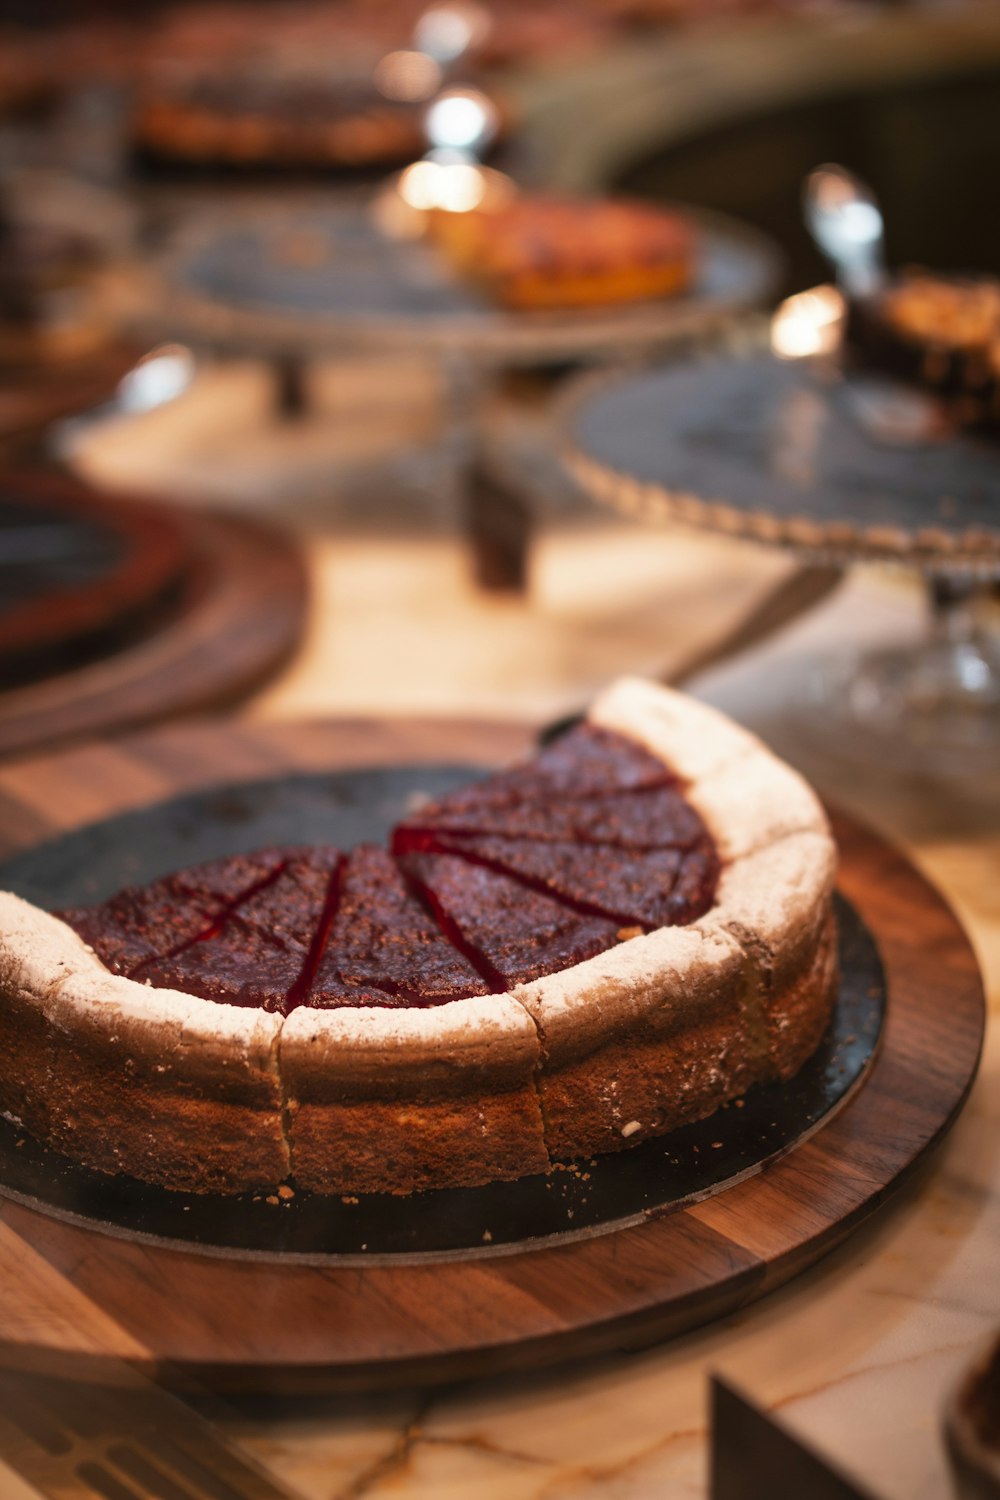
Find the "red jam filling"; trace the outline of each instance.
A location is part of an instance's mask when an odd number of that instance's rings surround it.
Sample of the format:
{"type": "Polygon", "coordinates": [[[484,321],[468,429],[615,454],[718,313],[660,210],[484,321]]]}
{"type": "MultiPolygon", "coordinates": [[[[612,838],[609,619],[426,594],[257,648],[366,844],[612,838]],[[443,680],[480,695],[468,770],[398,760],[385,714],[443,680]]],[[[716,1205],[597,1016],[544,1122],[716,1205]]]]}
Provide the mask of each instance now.
{"type": "Polygon", "coordinates": [[[180,952],[185,947],[210,935],[239,902],[274,879],[288,858],[288,851],[270,848],[247,855],[230,856],[178,872],[146,886],[124,889],[100,907],[57,912],[94,950],[105,966],[115,973],[140,978],[151,961],[180,952]]]}
{"type": "Polygon", "coordinates": [[[634,849],[689,848],[705,838],[704,826],[677,786],[665,786],[508,805],[488,803],[478,808],[469,801],[454,809],[446,798],[414,814],[394,831],[395,852],[432,848],[435,834],[489,834],[543,841],[569,841],[634,849]]]}
{"type": "Polygon", "coordinates": [[[212,1000],[287,1013],[297,1007],[425,1007],[490,994],[577,964],[637,932],[694,921],[713,904],[720,864],[710,836],[673,775],[641,745],[584,723],[532,759],[430,804],[394,830],[391,852],[363,845],[345,856],[333,848],[267,849],[212,862],[118,894],[100,907],[59,912],[113,972],[212,1000]]]}
{"type": "Polygon", "coordinates": [[[348,857],[341,878],[335,913],[330,927],[323,957],[304,1003],[321,1008],[363,1004],[434,1005],[491,992],[478,971],[446,937],[427,906],[411,891],[396,861],[384,849],[361,845],[348,857]]]}
{"type": "Polygon", "coordinates": [[[313,936],[322,915],[332,874],[341,860],[338,850],[318,849],[287,859],[274,880],[252,891],[222,917],[215,927],[177,953],[144,966],[139,976],[156,986],[174,989],[224,1003],[260,1007],[270,1011],[284,1011],[309,960],[313,936]]]}
{"type": "Polygon", "coordinates": [[[692,922],[709,908],[717,868],[701,849],[683,850],[674,848],[647,850],[604,848],[596,859],[593,847],[567,842],[536,843],[530,840],[495,837],[445,836],[436,841],[435,852],[455,855],[508,876],[557,899],[583,913],[604,916],[623,925],[650,928],[692,922]]]}

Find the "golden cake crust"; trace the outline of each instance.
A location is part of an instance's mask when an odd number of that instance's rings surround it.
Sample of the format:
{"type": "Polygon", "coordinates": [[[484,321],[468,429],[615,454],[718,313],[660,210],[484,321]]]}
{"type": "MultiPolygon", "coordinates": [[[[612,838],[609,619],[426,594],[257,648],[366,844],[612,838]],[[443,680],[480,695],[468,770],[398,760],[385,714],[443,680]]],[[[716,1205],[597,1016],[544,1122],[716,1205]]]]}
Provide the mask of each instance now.
{"type": "Polygon", "coordinates": [[[280,1181],[289,1170],[276,1056],[281,1019],[265,1012],[218,1004],[174,991],[155,989],[109,973],[69,926],[6,892],[0,898],[0,1022],[10,1042],[0,1073],[0,1111],[84,1165],[110,1172],[122,1171],[169,1186],[202,1191],[264,1186],[280,1181]]]}
{"type": "Polygon", "coordinates": [[[0,1076],[0,1111],[87,1166],[197,1191],[274,1187],[288,1176],[315,1191],[346,1194],[476,1184],[544,1170],[552,1160],[612,1150],[709,1114],[754,1083],[792,1075],[818,1045],[829,1018],[838,982],[831,899],[836,854],[823,811],[808,785],[749,734],[706,706],[658,686],[626,678],[600,696],[590,721],[639,741],[678,773],[717,846],[722,866],[715,904],[699,921],[633,937],[587,961],[500,994],[421,1009],[295,1009],[288,1018],[151,987],[111,975],[67,925],[12,895],[0,895],[0,1019],[11,1042],[0,1076]]]}
{"type": "Polygon", "coordinates": [[[286,1019],[281,1040],[281,1069],[288,1100],[288,1131],[293,1173],[302,1186],[324,1192],[395,1191],[513,1178],[548,1167],[535,1079],[541,1056],[536,1030],[522,1007],[508,995],[498,995],[425,1009],[325,1011],[301,1008],[286,1019]]]}

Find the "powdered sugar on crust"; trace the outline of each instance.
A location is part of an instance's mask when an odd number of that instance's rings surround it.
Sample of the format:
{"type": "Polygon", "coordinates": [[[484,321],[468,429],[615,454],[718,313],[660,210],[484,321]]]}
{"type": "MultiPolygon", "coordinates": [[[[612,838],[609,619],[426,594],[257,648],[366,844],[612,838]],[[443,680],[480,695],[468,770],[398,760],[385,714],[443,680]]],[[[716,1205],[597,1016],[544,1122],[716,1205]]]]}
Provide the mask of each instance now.
{"type": "Polygon", "coordinates": [[[69,926],[13,894],[0,892],[0,989],[16,988],[30,993],[45,1016],[55,1024],[71,1028],[74,1014],[91,1022],[99,1018],[108,1029],[121,1026],[147,1035],[150,1049],[215,1043],[231,1056],[234,1048],[266,1067],[281,1027],[281,1017],[259,1010],[216,1003],[173,990],[159,989],[111,974],[69,926]]]}
{"type": "MultiPolygon", "coordinates": [[[[761,741],[707,706],[671,690],[637,679],[622,678],[596,701],[589,716],[592,721],[638,739],[685,781],[685,796],[704,821],[714,841],[724,867],[798,834],[811,834],[826,847],[824,868],[834,860],[834,848],[827,818],[815,793],[800,775],[773,754],[761,741]]],[[[813,889],[817,900],[829,900],[829,892],[818,872],[813,889]]],[[[772,896],[765,881],[759,892],[762,910],[766,909],[772,896]]]]}
{"type": "Polygon", "coordinates": [[[829,912],[836,869],[836,855],[832,839],[826,833],[804,832],[788,836],[725,867],[718,887],[716,905],[692,928],[709,936],[724,931],[737,937],[741,943],[776,971],[780,982],[782,968],[793,965],[802,949],[814,941],[829,912]]]}
{"type": "Polygon", "coordinates": [[[437,1087],[477,1074],[493,1083],[501,1073],[519,1079],[530,1076],[539,1060],[538,1032],[523,1008],[507,994],[453,1001],[429,1008],[345,1008],[326,1011],[306,1008],[297,1009],[286,1019],[281,1040],[281,1071],[292,1092],[336,1092],[346,1087],[370,1094],[391,1096],[400,1085],[417,1081],[437,1087]]]}
{"type": "Polygon", "coordinates": [[[523,1018],[506,993],[453,1001],[428,1007],[345,1007],[327,1010],[300,1007],[285,1021],[285,1041],[313,1034],[340,1041],[359,1051],[370,1050],[382,1053],[415,1044],[438,1048],[444,1043],[459,1050],[480,1047],[484,1042],[524,1031],[523,1018]]]}
{"type": "Polygon", "coordinates": [[[721,861],[725,865],[796,833],[807,832],[829,838],[827,818],[816,796],[803,778],[761,746],[686,787],[685,796],[702,818],[714,840],[721,861]]]}
{"type": "Polygon", "coordinates": [[[686,783],[693,783],[752,753],[769,754],[757,738],[711,708],[683,694],[639,678],[622,677],[597,698],[587,714],[588,722],[635,739],[656,755],[686,783]]]}
{"type": "Polygon", "coordinates": [[[626,1035],[637,1024],[670,1030],[681,1028],[709,1010],[725,996],[735,998],[742,989],[744,954],[738,942],[721,925],[709,934],[692,927],[667,927],[626,941],[574,967],[515,988],[514,994],[539,1026],[548,1062],[560,1062],[568,1057],[592,1050],[607,1040],[626,1035]]]}

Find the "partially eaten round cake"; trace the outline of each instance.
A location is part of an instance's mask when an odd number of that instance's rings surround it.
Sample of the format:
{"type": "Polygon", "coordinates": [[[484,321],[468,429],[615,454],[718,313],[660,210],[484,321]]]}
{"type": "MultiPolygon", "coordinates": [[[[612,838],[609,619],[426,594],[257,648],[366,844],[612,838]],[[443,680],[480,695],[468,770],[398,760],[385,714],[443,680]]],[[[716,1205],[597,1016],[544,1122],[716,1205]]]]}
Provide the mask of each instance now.
{"type": "Polygon", "coordinates": [[[648,683],[623,679],[598,699],[584,722],[531,758],[417,810],[394,830],[390,847],[265,849],[179,872],[90,908],[49,914],[10,894],[0,894],[0,1006],[7,1046],[0,1074],[0,1111],[83,1165],[189,1191],[272,1189],[290,1177],[303,1189],[342,1194],[482,1184],[546,1170],[552,1162],[619,1149],[710,1114],[757,1083],[792,1077],[821,1042],[835,998],[837,970],[832,898],[835,852],[825,817],[809,786],[750,735],[696,701],[648,683]]]}

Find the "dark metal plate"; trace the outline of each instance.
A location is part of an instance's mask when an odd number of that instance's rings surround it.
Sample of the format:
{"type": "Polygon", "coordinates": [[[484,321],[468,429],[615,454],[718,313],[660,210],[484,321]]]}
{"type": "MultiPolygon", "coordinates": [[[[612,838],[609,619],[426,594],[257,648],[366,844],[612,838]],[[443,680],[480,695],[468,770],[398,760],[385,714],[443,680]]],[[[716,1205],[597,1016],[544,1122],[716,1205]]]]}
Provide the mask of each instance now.
{"type": "MultiPolygon", "coordinates": [[[[878,1046],[886,1002],[885,976],[873,939],[852,907],[839,899],[841,990],[829,1032],[816,1055],[790,1084],[760,1088],[702,1122],[612,1156],[599,1157],[508,1184],[429,1192],[406,1198],[372,1194],[348,1201],[297,1191],[291,1199],[268,1202],[264,1195],[202,1196],[167,1191],[125,1178],[91,1172],[42,1147],[6,1121],[0,1121],[0,1193],[37,1209],[108,1233],[163,1242],[231,1258],[361,1259],[368,1261],[492,1255],[621,1229],[723,1190],[792,1148],[841,1106],[860,1084],[878,1046]]],[[[185,796],[96,824],[38,847],[0,867],[0,885],[48,908],[101,900],[126,883],[147,881],[180,866],[273,842],[379,842],[418,796],[437,795],[481,773],[471,767],[411,766],[281,778],[185,796]]]]}

